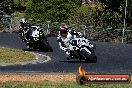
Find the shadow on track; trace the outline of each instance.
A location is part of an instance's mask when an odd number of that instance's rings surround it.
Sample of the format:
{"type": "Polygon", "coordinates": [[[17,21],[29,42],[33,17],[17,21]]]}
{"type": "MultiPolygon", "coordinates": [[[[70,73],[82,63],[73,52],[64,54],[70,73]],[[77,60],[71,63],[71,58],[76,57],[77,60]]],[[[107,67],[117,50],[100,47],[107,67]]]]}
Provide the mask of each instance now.
{"type": "Polygon", "coordinates": [[[97,62],[89,61],[74,61],[67,60],[63,61],[59,61],[59,62],[66,63],[95,63],[97,62]]]}
{"type": "Polygon", "coordinates": [[[54,51],[44,50],[42,51],[38,49],[34,50],[35,49],[22,49],[22,50],[26,51],[30,51],[37,52],[35,51],[40,52],[52,52],[54,51]]]}

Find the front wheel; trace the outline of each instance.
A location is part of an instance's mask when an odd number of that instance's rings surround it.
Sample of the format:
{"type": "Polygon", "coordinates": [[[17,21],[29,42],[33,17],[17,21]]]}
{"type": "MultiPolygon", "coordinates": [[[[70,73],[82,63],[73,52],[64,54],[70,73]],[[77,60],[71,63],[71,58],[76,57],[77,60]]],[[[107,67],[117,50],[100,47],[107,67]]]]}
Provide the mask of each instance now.
{"type": "Polygon", "coordinates": [[[97,57],[94,55],[92,55],[84,49],[83,49],[80,51],[83,56],[84,56],[86,61],[88,61],[96,63],[97,61],[97,57]]]}
{"type": "Polygon", "coordinates": [[[89,53],[84,49],[83,49],[80,51],[83,56],[85,59],[89,59],[90,57],[90,53],[89,53]]]}

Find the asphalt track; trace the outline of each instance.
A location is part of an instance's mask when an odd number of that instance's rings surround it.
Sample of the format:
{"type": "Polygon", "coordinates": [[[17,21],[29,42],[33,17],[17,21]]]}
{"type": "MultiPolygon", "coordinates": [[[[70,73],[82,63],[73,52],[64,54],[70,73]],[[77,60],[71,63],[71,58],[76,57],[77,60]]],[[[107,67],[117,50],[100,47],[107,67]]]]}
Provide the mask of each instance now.
{"type": "MultiPolygon", "coordinates": [[[[113,43],[95,42],[91,42],[97,46],[95,53],[97,55],[98,59],[97,63],[92,63],[80,62],[79,60],[75,60],[67,61],[65,57],[65,53],[59,49],[59,47],[55,37],[48,37],[49,42],[52,47],[54,51],[52,52],[44,52],[32,51],[35,52],[50,56],[51,58],[51,60],[45,63],[21,65],[7,66],[0,66],[0,72],[46,72],[51,73],[55,72],[57,73],[59,72],[64,73],[62,72],[66,73],[70,72],[71,73],[76,73],[78,69],[78,68],[81,64],[82,66],[86,71],[86,72],[91,73],[99,74],[100,73],[106,73],[111,74],[109,73],[124,74],[132,74],[132,45],[130,44],[117,44],[113,43]]],[[[25,43],[19,38],[18,34],[14,33],[11,34],[7,33],[0,33],[0,46],[8,47],[12,48],[21,49],[26,49],[25,43]]]]}

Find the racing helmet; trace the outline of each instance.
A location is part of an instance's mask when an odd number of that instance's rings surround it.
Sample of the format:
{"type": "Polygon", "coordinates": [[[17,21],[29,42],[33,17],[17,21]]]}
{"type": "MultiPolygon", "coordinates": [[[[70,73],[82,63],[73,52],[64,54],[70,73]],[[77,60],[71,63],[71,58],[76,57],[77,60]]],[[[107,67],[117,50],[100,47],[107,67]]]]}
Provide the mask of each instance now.
{"type": "Polygon", "coordinates": [[[27,20],[24,18],[23,17],[20,21],[20,23],[27,23],[27,20]]]}
{"type": "Polygon", "coordinates": [[[67,37],[68,31],[67,26],[62,25],[61,27],[60,25],[60,35],[63,37],[67,37]]]}
{"type": "Polygon", "coordinates": [[[20,21],[20,27],[25,28],[30,27],[30,26],[28,22],[25,18],[22,18],[20,21]]]}
{"type": "Polygon", "coordinates": [[[84,35],[80,32],[77,32],[80,37],[82,37],[84,35]]]}

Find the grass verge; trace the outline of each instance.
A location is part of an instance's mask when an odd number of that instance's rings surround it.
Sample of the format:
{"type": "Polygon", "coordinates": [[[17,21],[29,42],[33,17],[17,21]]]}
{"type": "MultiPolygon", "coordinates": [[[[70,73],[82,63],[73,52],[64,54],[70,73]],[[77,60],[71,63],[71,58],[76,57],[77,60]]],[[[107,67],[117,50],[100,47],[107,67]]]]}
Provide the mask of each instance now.
{"type": "Polygon", "coordinates": [[[34,82],[10,82],[0,83],[0,88],[132,88],[132,83],[128,84],[92,84],[80,85],[75,82],[70,82],[66,81],[57,83],[55,82],[43,81],[41,82],[36,82],[38,83],[34,82]]]}
{"type": "Polygon", "coordinates": [[[10,73],[3,73],[5,74],[0,74],[0,88],[132,88],[132,82],[129,84],[88,84],[88,83],[85,85],[81,85],[77,84],[76,79],[76,75],[74,74],[68,74],[70,73],[64,74],[56,73],[52,74],[48,73],[29,73],[31,74],[24,73],[26,74],[20,73],[22,74],[14,73],[16,74],[10,73]]]}
{"type": "Polygon", "coordinates": [[[2,48],[4,47],[0,48],[0,63],[11,63],[24,62],[34,60],[35,56],[35,55],[28,52],[22,51],[24,50],[20,50],[9,48],[2,48]]]}

